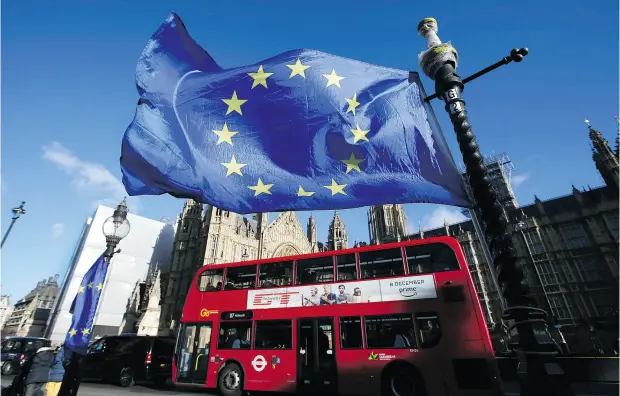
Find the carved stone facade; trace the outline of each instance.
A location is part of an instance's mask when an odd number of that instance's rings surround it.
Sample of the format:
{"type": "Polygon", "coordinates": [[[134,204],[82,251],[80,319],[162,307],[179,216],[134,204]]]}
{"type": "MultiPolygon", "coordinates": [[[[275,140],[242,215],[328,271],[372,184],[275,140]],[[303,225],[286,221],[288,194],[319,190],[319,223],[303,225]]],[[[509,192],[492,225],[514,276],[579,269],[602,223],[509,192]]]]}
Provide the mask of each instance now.
{"type": "MultiPolygon", "coordinates": [[[[190,284],[198,268],[207,265],[275,257],[303,254],[320,251],[322,246],[316,239],[316,224],[312,215],[309,221],[306,233],[294,212],[281,212],[270,224],[268,213],[257,213],[249,218],[208,205],[205,211],[202,204],[189,200],[184,205],[183,211],[177,221],[177,229],[170,270],[161,277],[163,296],[161,300],[161,313],[159,325],[161,329],[174,329],[177,325],[190,284]]],[[[338,248],[346,248],[347,244],[346,230],[340,217],[336,215],[337,244],[338,248]]]]}
{"type": "Polygon", "coordinates": [[[388,204],[382,205],[371,206],[368,213],[369,221],[370,244],[380,244],[393,241],[398,241],[403,240],[407,236],[406,223],[406,215],[403,206],[399,204],[388,204]]]}

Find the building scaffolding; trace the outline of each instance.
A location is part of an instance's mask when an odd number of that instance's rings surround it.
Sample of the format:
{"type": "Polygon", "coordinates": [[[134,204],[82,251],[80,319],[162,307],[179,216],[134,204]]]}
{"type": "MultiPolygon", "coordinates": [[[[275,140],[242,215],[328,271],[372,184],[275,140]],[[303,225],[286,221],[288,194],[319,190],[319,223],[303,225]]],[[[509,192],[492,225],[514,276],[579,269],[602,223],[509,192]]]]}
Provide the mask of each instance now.
{"type": "MultiPolygon", "coordinates": [[[[484,163],[487,168],[489,177],[493,187],[498,197],[499,202],[503,205],[505,209],[510,209],[518,207],[518,204],[512,188],[512,174],[515,168],[510,158],[506,153],[496,154],[492,151],[491,155],[484,157],[484,163]]],[[[465,186],[469,196],[473,201],[473,195],[464,165],[461,165],[459,170],[465,182],[465,186]]],[[[468,208],[461,211],[467,218],[471,218],[468,208]]]]}

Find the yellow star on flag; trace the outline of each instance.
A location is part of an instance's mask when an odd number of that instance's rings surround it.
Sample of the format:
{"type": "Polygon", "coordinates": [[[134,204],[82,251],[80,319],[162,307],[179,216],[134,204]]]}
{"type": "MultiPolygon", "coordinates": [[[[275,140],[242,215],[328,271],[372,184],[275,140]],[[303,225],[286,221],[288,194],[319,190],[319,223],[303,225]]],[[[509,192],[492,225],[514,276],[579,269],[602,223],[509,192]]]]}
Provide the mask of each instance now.
{"type": "Polygon", "coordinates": [[[89,329],[85,328],[82,330],[82,335],[86,335],[90,333],[89,329]]]}
{"type": "Polygon", "coordinates": [[[235,156],[233,155],[230,163],[222,163],[220,164],[227,168],[226,178],[227,177],[234,173],[243,176],[241,169],[248,164],[245,164],[237,163],[235,156]]]}
{"type": "Polygon", "coordinates": [[[253,80],[252,89],[258,85],[261,85],[268,89],[267,82],[267,78],[274,74],[272,73],[265,73],[261,64],[259,68],[256,73],[248,73],[249,76],[253,78],[253,80]]]}
{"type": "Polygon", "coordinates": [[[92,289],[93,287],[93,282],[89,282],[91,283],[88,283],[88,288],[92,289]]]}
{"type": "Polygon", "coordinates": [[[303,197],[307,197],[311,196],[316,192],[306,191],[300,186],[299,187],[297,194],[299,196],[303,197]]]}
{"type": "Polygon", "coordinates": [[[75,335],[77,332],[77,330],[75,329],[71,329],[68,334],[69,334],[70,337],[75,335]]]}
{"type": "Polygon", "coordinates": [[[99,283],[96,287],[98,291],[101,291],[103,287],[103,284],[101,283],[99,283]]]}
{"type": "Polygon", "coordinates": [[[370,130],[361,130],[358,123],[357,125],[356,123],[356,129],[350,129],[354,136],[354,143],[356,143],[361,140],[368,141],[369,141],[366,135],[370,130]]]}
{"type": "Polygon", "coordinates": [[[347,195],[344,191],[344,187],[348,185],[346,184],[339,185],[332,177],[332,184],[329,186],[323,186],[326,188],[330,190],[332,194],[332,196],[339,194],[347,195]]]}
{"type": "Polygon", "coordinates": [[[234,111],[238,112],[241,116],[242,115],[241,106],[243,104],[248,101],[247,100],[243,100],[238,98],[235,90],[232,95],[231,99],[222,99],[223,102],[228,105],[228,108],[226,114],[227,115],[234,111]]]}
{"type": "Polygon", "coordinates": [[[270,189],[275,184],[263,184],[261,178],[259,178],[256,186],[248,186],[248,188],[254,191],[254,196],[257,196],[261,194],[267,194],[271,195],[270,189]]]}
{"type": "Polygon", "coordinates": [[[351,153],[350,158],[346,160],[341,160],[341,162],[345,163],[347,166],[346,172],[347,174],[352,170],[356,170],[359,172],[361,172],[359,165],[362,162],[366,160],[364,159],[360,159],[355,157],[354,153],[351,153]]]}
{"type": "Polygon", "coordinates": [[[84,291],[84,286],[80,285],[79,287],[78,294],[81,293],[85,292],[84,291]]]}
{"type": "Polygon", "coordinates": [[[229,130],[227,124],[225,123],[221,130],[211,130],[218,136],[218,140],[216,144],[217,145],[218,145],[224,142],[231,144],[229,145],[233,145],[231,137],[239,133],[238,132],[232,131],[229,130]]]}
{"type": "Polygon", "coordinates": [[[306,66],[301,63],[300,59],[297,59],[296,63],[292,65],[285,65],[292,70],[289,79],[295,77],[293,76],[298,75],[304,78],[306,78],[305,74],[305,70],[309,68],[310,68],[310,66],[306,66]]]}
{"type": "Polygon", "coordinates": [[[336,87],[341,88],[340,81],[346,77],[341,77],[336,74],[335,69],[332,69],[332,73],[330,74],[323,74],[322,76],[327,79],[327,83],[326,87],[333,85],[338,86],[336,87]]]}
{"type": "Polygon", "coordinates": [[[349,105],[347,111],[346,109],[346,113],[351,112],[355,115],[356,107],[357,107],[361,104],[357,101],[356,94],[355,92],[353,96],[351,99],[345,98],[349,105]]]}

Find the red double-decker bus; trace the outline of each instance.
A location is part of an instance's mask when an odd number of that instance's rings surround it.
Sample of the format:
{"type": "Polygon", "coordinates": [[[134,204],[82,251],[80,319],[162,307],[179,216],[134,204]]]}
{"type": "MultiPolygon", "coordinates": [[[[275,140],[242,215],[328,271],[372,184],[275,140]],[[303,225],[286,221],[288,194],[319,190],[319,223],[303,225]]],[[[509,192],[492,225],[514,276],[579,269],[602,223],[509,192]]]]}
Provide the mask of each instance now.
{"type": "Polygon", "coordinates": [[[502,395],[501,383],[483,313],[460,246],[453,237],[434,238],[289,257],[207,266],[200,270],[190,288],[183,311],[173,366],[173,378],[176,384],[218,389],[225,396],[240,395],[243,391],[334,392],[346,395],[502,395]]]}

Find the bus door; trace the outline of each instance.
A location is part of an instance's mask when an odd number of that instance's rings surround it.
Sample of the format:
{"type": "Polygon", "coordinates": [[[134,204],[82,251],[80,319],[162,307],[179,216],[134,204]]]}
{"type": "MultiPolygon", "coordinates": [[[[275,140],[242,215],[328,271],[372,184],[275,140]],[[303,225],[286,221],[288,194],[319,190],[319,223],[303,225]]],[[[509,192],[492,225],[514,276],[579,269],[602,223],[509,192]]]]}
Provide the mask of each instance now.
{"type": "Polygon", "coordinates": [[[336,361],[334,344],[335,340],[334,325],[333,318],[306,318],[304,319],[298,319],[297,338],[297,352],[298,364],[297,377],[298,391],[302,392],[331,391],[337,390],[336,375],[337,377],[336,361]]]}
{"type": "Polygon", "coordinates": [[[212,323],[183,323],[180,330],[180,336],[178,341],[176,357],[177,374],[176,375],[176,382],[182,384],[197,384],[204,385],[206,384],[212,328],[212,323]]]}

